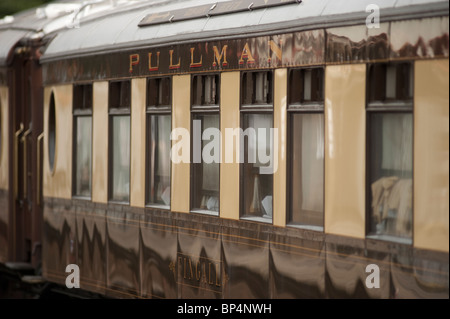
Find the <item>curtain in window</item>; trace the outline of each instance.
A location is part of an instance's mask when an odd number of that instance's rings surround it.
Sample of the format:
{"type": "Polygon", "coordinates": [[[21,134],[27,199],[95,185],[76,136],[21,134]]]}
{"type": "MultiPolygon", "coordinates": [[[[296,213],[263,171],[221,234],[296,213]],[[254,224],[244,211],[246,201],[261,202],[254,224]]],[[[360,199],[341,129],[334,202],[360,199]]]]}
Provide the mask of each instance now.
{"type": "Polygon", "coordinates": [[[389,170],[396,170],[404,172],[408,172],[412,171],[412,154],[413,140],[412,127],[413,123],[412,118],[412,114],[381,114],[382,136],[382,169],[389,170]]]}
{"type": "Polygon", "coordinates": [[[263,154],[268,155],[272,153],[270,150],[271,145],[270,142],[270,129],[272,126],[273,116],[270,114],[252,114],[248,116],[248,126],[250,129],[254,129],[255,136],[254,140],[249,134],[248,145],[248,150],[249,154],[256,153],[256,163],[253,165],[256,167],[262,167],[269,166],[270,162],[262,163],[259,154],[263,154]],[[260,134],[259,129],[263,129],[260,134]]]}
{"type": "Polygon", "coordinates": [[[149,198],[151,203],[157,203],[169,206],[170,204],[170,171],[171,165],[170,156],[171,142],[170,138],[171,126],[171,115],[152,115],[150,118],[150,126],[151,130],[150,135],[150,171],[150,183],[149,188],[150,194],[149,198]]]}
{"type": "Polygon", "coordinates": [[[91,171],[92,149],[92,116],[78,116],[76,119],[76,130],[77,128],[76,137],[76,168],[75,177],[76,191],[75,195],[80,196],[84,196],[91,197],[91,171]]]}
{"type": "Polygon", "coordinates": [[[291,209],[291,221],[307,225],[323,226],[324,192],[324,116],[322,113],[310,114],[305,114],[297,113],[292,115],[292,160],[291,158],[292,172],[291,209]]]}
{"type": "Polygon", "coordinates": [[[371,152],[370,156],[372,211],[371,233],[381,235],[390,235],[404,237],[411,237],[412,231],[412,171],[413,141],[413,115],[409,113],[380,113],[371,115],[371,152]]]}
{"type": "MultiPolygon", "coordinates": [[[[203,162],[203,180],[202,185],[203,185],[202,189],[205,190],[219,192],[219,163],[214,162],[208,163],[203,162]]],[[[202,117],[202,122],[203,130],[210,128],[215,128],[219,129],[219,115],[206,115],[202,117]]],[[[211,142],[211,140],[202,140],[202,150],[205,146],[205,145],[211,142]]]]}
{"type": "Polygon", "coordinates": [[[112,199],[120,201],[129,201],[130,177],[130,116],[114,116],[113,119],[113,168],[113,180],[112,199]]]}

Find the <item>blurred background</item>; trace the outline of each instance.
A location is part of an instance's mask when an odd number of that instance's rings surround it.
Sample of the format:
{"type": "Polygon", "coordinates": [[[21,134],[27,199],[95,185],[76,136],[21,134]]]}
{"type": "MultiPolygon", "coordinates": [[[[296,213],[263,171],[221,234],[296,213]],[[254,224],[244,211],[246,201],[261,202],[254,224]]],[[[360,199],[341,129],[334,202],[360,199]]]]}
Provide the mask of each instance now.
{"type": "Polygon", "coordinates": [[[18,12],[29,8],[33,8],[52,1],[53,0],[0,0],[0,19],[8,15],[12,15],[18,12]]]}

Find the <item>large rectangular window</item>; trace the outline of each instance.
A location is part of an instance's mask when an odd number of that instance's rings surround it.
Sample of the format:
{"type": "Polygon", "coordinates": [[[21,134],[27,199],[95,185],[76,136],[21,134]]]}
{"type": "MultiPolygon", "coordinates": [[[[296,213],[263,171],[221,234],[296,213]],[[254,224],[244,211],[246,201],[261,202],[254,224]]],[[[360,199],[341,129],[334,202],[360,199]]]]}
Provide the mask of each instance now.
{"type": "Polygon", "coordinates": [[[78,197],[87,198],[91,198],[92,172],[92,99],[93,97],[92,84],[83,84],[81,85],[74,85],[73,90],[73,104],[74,126],[74,145],[73,149],[74,153],[73,179],[74,183],[73,188],[73,195],[78,197]]]}
{"type": "Polygon", "coordinates": [[[131,97],[131,88],[130,81],[120,81],[110,82],[109,89],[109,113],[110,119],[109,124],[110,128],[109,145],[109,199],[113,201],[122,202],[129,202],[130,190],[130,119],[131,97]]]}
{"type": "Polygon", "coordinates": [[[273,129],[273,95],[272,72],[268,71],[260,72],[243,72],[241,79],[241,127],[243,131],[243,137],[240,142],[244,141],[242,151],[243,161],[240,168],[241,172],[240,202],[241,208],[241,217],[266,222],[272,222],[273,200],[273,172],[268,169],[271,164],[273,159],[269,159],[268,156],[275,156],[272,151],[273,147],[273,135],[271,136],[271,129],[273,129]]]}
{"type": "Polygon", "coordinates": [[[146,181],[146,199],[147,205],[156,206],[160,206],[166,209],[170,209],[171,189],[171,162],[170,158],[171,144],[170,136],[171,132],[171,104],[172,82],[170,77],[165,77],[161,78],[149,78],[147,82],[147,157],[146,172],[147,176],[146,181]]]}
{"type": "Polygon", "coordinates": [[[192,78],[192,123],[191,128],[193,149],[192,147],[191,184],[191,211],[196,212],[207,213],[215,215],[219,214],[219,190],[220,160],[220,127],[219,104],[219,75],[214,74],[212,75],[194,75],[192,78]]]}
{"type": "Polygon", "coordinates": [[[412,63],[381,63],[368,65],[367,142],[367,163],[368,181],[367,190],[368,222],[367,229],[368,235],[386,239],[393,237],[408,239],[409,243],[412,237],[413,187],[413,124],[412,63]]]}
{"type": "Polygon", "coordinates": [[[289,73],[289,89],[288,94],[289,98],[288,113],[289,117],[288,130],[288,192],[287,196],[288,208],[287,221],[289,225],[298,225],[310,227],[319,230],[323,230],[324,216],[324,106],[323,89],[324,75],[323,68],[310,68],[308,69],[291,69],[289,73]]]}

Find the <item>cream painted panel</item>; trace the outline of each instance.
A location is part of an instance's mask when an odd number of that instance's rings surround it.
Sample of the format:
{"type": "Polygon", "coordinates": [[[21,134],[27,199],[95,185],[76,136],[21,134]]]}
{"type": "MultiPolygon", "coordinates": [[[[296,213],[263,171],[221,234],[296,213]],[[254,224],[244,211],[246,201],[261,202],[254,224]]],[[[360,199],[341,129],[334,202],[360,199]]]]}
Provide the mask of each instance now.
{"type": "MultiPolygon", "coordinates": [[[[188,134],[187,138],[183,155],[187,156],[188,160],[187,162],[176,163],[172,160],[171,193],[171,210],[175,212],[181,212],[188,213],[190,209],[190,139],[188,134]]],[[[173,88],[172,99],[173,103],[172,120],[172,130],[177,129],[185,129],[190,135],[190,75],[182,75],[180,76],[173,76],[173,88]]],[[[174,145],[182,139],[178,140],[173,140],[171,145],[174,145]]]]}
{"type": "Polygon", "coordinates": [[[72,197],[72,130],[73,125],[72,100],[73,89],[72,85],[61,85],[57,86],[45,87],[44,92],[44,133],[43,176],[43,193],[44,197],[64,198],[69,199],[72,197]],[[55,103],[55,119],[56,123],[55,130],[55,157],[53,170],[52,172],[49,165],[48,148],[48,117],[49,113],[50,97],[53,92],[55,103]]]}
{"type": "Polygon", "coordinates": [[[365,88],[366,68],[365,64],[327,66],[325,81],[325,208],[325,232],[346,236],[364,238],[365,234],[365,107],[365,88]]]}
{"type": "Polygon", "coordinates": [[[414,114],[414,235],[414,246],[419,248],[436,250],[448,252],[449,248],[449,59],[439,60],[416,61],[415,65],[414,114]]]}
{"type": "Polygon", "coordinates": [[[92,162],[92,202],[107,203],[108,199],[108,125],[109,121],[108,114],[108,91],[109,85],[107,81],[93,83],[93,139],[92,162]]]}
{"type": "Polygon", "coordinates": [[[274,194],[273,205],[274,212],[273,217],[273,225],[285,227],[286,223],[286,157],[287,147],[287,73],[288,75],[287,69],[275,69],[274,94],[274,128],[278,130],[278,139],[277,152],[274,156],[278,156],[277,161],[276,170],[273,177],[273,190],[274,194]]]}
{"type": "Polygon", "coordinates": [[[145,207],[145,165],[146,145],[145,143],[146,137],[146,78],[140,78],[138,79],[133,79],[131,89],[132,96],[131,101],[131,152],[130,201],[130,206],[145,207]]]}
{"type": "MultiPolygon", "coordinates": [[[[227,72],[221,74],[221,89],[220,94],[221,98],[220,105],[220,126],[222,134],[222,151],[220,171],[220,217],[225,218],[239,220],[239,167],[240,169],[239,161],[236,161],[236,155],[238,155],[239,145],[239,138],[234,140],[234,148],[231,144],[227,148],[226,141],[226,128],[231,129],[240,128],[240,72],[227,72]],[[227,149],[233,152],[232,159],[228,164],[225,159],[227,149]]],[[[233,143],[229,139],[229,143],[233,143]]]]}
{"type": "Polygon", "coordinates": [[[8,88],[2,86],[0,89],[0,152],[0,189],[8,190],[8,178],[10,169],[8,165],[8,136],[9,128],[8,115],[8,102],[9,104],[8,95],[8,88]]]}

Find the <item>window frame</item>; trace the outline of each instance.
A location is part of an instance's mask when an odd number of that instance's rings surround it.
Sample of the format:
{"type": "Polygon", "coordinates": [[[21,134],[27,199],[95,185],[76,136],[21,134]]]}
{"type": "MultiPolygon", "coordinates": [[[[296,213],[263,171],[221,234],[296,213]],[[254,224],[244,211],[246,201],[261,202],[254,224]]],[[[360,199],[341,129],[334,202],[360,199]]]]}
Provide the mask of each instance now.
{"type": "MultiPolygon", "coordinates": [[[[131,110],[132,98],[131,79],[117,79],[108,81],[108,177],[108,202],[117,204],[128,205],[130,204],[131,186],[131,110]],[[115,116],[128,116],[130,121],[130,159],[129,171],[130,183],[128,194],[128,200],[118,200],[113,198],[113,185],[114,181],[113,174],[113,158],[114,154],[113,139],[113,121],[115,116]],[[118,82],[128,82],[129,86],[129,106],[124,107],[112,105],[111,96],[111,86],[118,82]]],[[[120,101],[122,97],[119,94],[120,101]]]]}
{"type": "MultiPolygon", "coordinates": [[[[325,220],[325,191],[326,187],[325,180],[325,157],[323,163],[323,207],[322,218],[323,222],[322,226],[304,224],[293,221],[292,203],[291,201],[293,197],[293,187],[294,179],[292,174],[294,165],[293,164],[293,145],[294,141],[293,130],[293,119],[295,114],[323,114],[324,120],[323,126],[325,131],[325,66],[323,65],[319,65],[317,66],[288,68],[288,80],[290,84],[292,73],[299,71],[315,69],[320,69],[322,73],[321,100],[311,101],[301,99],[301,102],[292,102],[291,99],[292,86],[288,84],[287,91],[287,98],[288,102],[287,107],[287,159],[286,190],[286,226],[295,228],[312,230],[322,232],[324,232],[325,220]]],[[[325,132],[324,132],[324,143],[325,141],[325,132]]],[[[302,94],[304,93],[302,89],[302,94]]]]}
{"type": "MultiPolygon", "coordinates": [[[[366,142],[365,185],[365,233],[367,238],[391,242],[396,242],[411,245],[413,245],[414,233],[414,151],[414,61],[391,61],[390,62],[370,63],[366,63],[366,106],[365,110],[366,116],[366,142]],[[372,219],[372,189],[371,191],[372,166],[371,154],[372,148],[371,136],[372,126],[372,119],[374,115],[379,115],[382,114],[411,114],[412,118],[412,152],[411,156],[412,162],[411,176],[412,182],[411,222],[411,234],[410,238],[402,237],[397,235],[379,234],[375,234],[371,233],[372,219]],[[402,64],[409,64],[410,79],[408,83],[411,96],[404,99],[397,99],[371,100],[371,77],[370,68],[375,65],[393,66],[402,64]]],[[[386,86],[386,77],[383,83],[386,86]]]]}
{"type": "MultiPolygon", "coordinates": [[[[270,114],[272,117],[272,129],[274,125],[274,70],[270,69],[246,70],[240,72],[240,116],[240,127],[244,132],[248,127],[244,127],[246,115],[251,115],[270,114]],[[253,74],[255,73],[265,73],[270,74],[270,85],[269,92],[267,93],[270,98],[267,103],[260,103],[244,104],[244,74],[253,74]]],[[[245,181],[244,170],[246,165],[245,160],[248,156],[248,141],[246,144],[244,136],[244,154],[239,154],[239,157],[244,159],[239,164],[239,219],[260,222],[267,224],[273,224],[274,219],[273,212],[273,197],[274,193],[273,182],[273,173],[272,176],[272,218],[266,218],[262,216],[256,216],[245,213],[245,208],[244,187],[245,181]]],[[[254,84],[253,87],[253,95],[256,95],[256,89],[254,84]]]]}
{"type": "MultiPolygon", "coordinates": [[[[221,130],[220,119],[221,119],[220,104],[221,99],[220,94],[220,90],[221,80],[220,73],[216,72],[209,73],[200,73],[202,74],[195,73],[191,74],[191,99],[190,122],[190,129],[191,133],[190,136],[191,152],[190,159],[191,163],[190,168],[190,199],[189,208],[191,213],[215,216],[220,217],[220,179],[221,161],[219,161],[219,177],[218,181],[219,185],[218,197],[219,203],[217,212],[215,211],[194,207],[195,198],[195,194],[194,190],[196,185],[194,179],[196,167],[203,165],[203,159],[201,155],[201,163],[194,163],[193,156],[193,126],[194,117],[198,116],[213,115],[218,115],[219,119],[219,125],[218,129],[221,130]],[[204,86],[204,77],[209,76],[214,76],[217,81],[216,86],[216,104],[204,103],[203,98],[203,92],[202,90],[201,104],[195,103],[194,86],[195,78],[199,76],[202,77],[202,89],[204,86]]],[[[203,134],[203,127],[200,133],[203,134]]],[[[220,146],[222,142],[220,141],[220,146]]]]}
{"type": "Polygon", "coordinates": [[[72,197],[77,199],[88,200],[92,200],[92,175],[93,171],[92,169],[93,165],[92,161],[93,153],[93,95],[94,97],[93,88],[93,82],[82,82],[78,83],[73,83],[73,103],[72,101],[73,108],[73,130],[72,159],[72,197]],[[76,193],[77,183],[76,173],[77,157],[77,144],[76,142],[78,129],[77,120],[80,117],[91,117],[91,168],[90,181],[91,185],[90,190],[90,195],[88,196],[80,195],[76,193]],[[77,102],[76,89],[79,88],[83,88],[83,96],[81,100],[82,107],[80,108],[76,107],[77,102]],[[90,104],[88,108],[86,108],[85,102],[85,88],[90,86],[90,104]]]}
{"type": "MultiPolygon", "coordinates": [[[[149,123],[151,116],[170,116],[171,122],[171,128],[172,126],[172,106],[173,80],[172,76],[156,76],[152,77],[148,77],[146,80],[146,117],[145,122],[146,120],[145,161],[145,207],[156,208],[164,210],[170,211],[172,202],[170,202],[170,205],[166,205],[155,203],[150,203],[149,193],[151,178],[150,165],[150,152],[149,145],[150,141],[147,139],[150,135],[151,125],[150,127],[149,123]],[[163,79],[169,79],[170,83],[169,94],[169,104],[153,105],[149,105],[149,87],[150,81],[156,80],[160,80],[163,79]]],[[[170,188],[172,194],[172,165],[170,165],[170,188]]]]}

